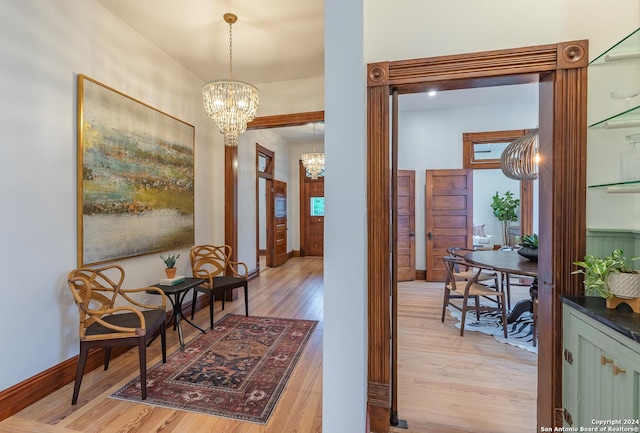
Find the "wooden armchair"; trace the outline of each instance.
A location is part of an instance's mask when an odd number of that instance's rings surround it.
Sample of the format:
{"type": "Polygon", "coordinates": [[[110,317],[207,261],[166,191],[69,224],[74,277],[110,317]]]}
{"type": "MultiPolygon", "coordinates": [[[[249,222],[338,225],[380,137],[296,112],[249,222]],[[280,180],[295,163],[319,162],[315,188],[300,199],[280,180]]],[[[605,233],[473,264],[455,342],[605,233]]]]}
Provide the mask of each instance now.
{"type": "Polygon", "coordinates": [[[125,289],[121,288],[125,276],[123,268],[117,265],[110,265],[96,269],[82,268],[71,271],[68,275],[68,285],[79,311],[79,329],[80,351],[72,400],[72,404],[76,404],[89,349],[105,348],[104,370],[108,369],[112,347],[129,346],[138,346],[142,400],[146,399],[146,348],[151,339],[160,334],[163,364],[166,360],[166,299],[162,290],[152,287],[125,289]],[[157,291],[161,298],[160,305],[144,305],[131,298],[132,293],[157,291]]]}
{"type": "Polygon", "coordinates": [[[195,288],[193,295],[191,320],[194,316],[197,296],[198,291],[209,294],[210,328],[214,327],[214,303],[216,295],[222,294],[222,307],[224,311],[226,292],[240,287],[244,287],[245,313],[248,317],[248,266],[242,262],[234,262],[230,260],[232,250],[230,246],[199,245],[192,248],[190,252],[190,260],[192,268],[193,277],[205,279],[205,283],[195,288]],[[242,268],[242,272],[235,268],[242,268]]]}

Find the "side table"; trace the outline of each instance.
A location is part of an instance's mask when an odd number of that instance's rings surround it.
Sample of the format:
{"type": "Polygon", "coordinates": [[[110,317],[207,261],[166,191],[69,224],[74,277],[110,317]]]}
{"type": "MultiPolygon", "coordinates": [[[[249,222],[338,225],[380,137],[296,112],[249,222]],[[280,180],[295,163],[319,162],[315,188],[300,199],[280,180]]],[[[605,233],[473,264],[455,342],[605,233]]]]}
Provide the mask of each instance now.
{"type": "Polygon", "coordinates": [[[156,284],[153,286],[161,289],[166,294],[172,305],[173,309],[173,317],[175,328],[177,328],[180,346],[180,350],[183,352],[185,347],[181,325],[181,320],[183,319],[192,326],[203,333],[207,332],[196,325],[182,314],[182,303],[188,291],[198,286],[204,282],[204,280],[200,278],[194,278],[188,277],[183,281],[174,285],[164,285],[156,284]]]}

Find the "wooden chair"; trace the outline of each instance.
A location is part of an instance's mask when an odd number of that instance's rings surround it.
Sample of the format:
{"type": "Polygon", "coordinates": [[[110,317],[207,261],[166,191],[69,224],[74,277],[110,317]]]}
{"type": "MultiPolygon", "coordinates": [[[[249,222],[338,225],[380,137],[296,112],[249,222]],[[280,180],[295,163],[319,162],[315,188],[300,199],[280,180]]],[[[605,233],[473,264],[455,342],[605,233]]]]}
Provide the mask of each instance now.
{"type": "Polygon", "coordinates": [[[466,316],[467,311],[474,310],[479,321],[480,317],[480,311],[500,311],[502,314],[502,322],[505,339],[507,336],[507,314],[505,302],[505,295],[497,284],[493,287],[478,283],[478,279],[484,269],[476,268],[475,273],[469,278],[464,278],[456,277],[456,267],[466,266],[466,262],[458,257],[450,256],[442,257],[447,273],[445,283],[444,298],[441,321],[444,322],[446,309],[449,305],[461,311],[462,315],[461,319],[460,336],[463,336],[466,316]],[[480,304],[480,298],[486,299],[497,304],[497,306],[485,305],[480,304]],[[462,299],[462,305],[460,306],[450,301],[453,299],[462,299]],[[474,298],[474,305],[469,305],[469,298],[474,298]]]}
{"type": "Polygon", "coordinates": [[[245,313],[248,317],[248,266],[242,262],[234,262],[230,260],[232,250],[230,246],[199,245],[192,248],[190,252],[190,259],[193,277],[205,279],[205,283],[195,288],[193,295],[191,320],[194,316],[197,296],[198,292],[208,293],[209,298],[210,326],[213,330],[214,322],[214,303],[216,295],[221,295],[222,301],[222,309],[224,310],[226,292],[240,287],[244,287],[245,313]],[[238,272],[237,268],[242,267],[244,272],[238,272]]]}
{"type": "Polygon", "coordinates": [[[80,351],[72,400],[72,404],[76,405],[89,349],[105,348],[104,371],[108,368],[112,348],[123,346],[138,346],[142,400],[146,399],[146,348],[148,343],[160,333],[161,339],[162,355],[163,363],[166,362],[166,299],[162,290],[152,287],[129,289],[121,289],[125,276],[123,268],[117,265],[111,265],[95,269],[81,268],[71,271],[68,275],[68,284],[79,312],[79,329],[80,351]],[[155,291],[161,296],[160,305],[144,305],[131,298],[131,294],[155,291]]]}
{"type": "MultiPolygon", "coordinates": [[[[454,274],[457,280],[466,280],[472,278],[475,274],[477,269],[475,268],[464,260],[464,254],[473,250],[458,247],[446,248],[450,256],[455,257],[461,260],[461,263],[455,265],[455,270],[454,274]]],[[[498,285],[498,275],[495,271],[483,270],[476,281],[483,282],[492,281],[492,284],[498,285]]]]}

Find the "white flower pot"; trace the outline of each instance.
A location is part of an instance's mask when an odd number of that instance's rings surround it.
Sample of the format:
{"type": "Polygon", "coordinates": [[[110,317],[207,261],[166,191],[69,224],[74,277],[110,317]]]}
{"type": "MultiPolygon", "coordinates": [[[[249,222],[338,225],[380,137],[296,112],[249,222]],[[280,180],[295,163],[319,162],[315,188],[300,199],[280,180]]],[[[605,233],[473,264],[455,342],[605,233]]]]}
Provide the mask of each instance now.
{"type": "Polygon", "coordinates": [[[607,278],[607,284],[613,295],[622,298],[635,298],[640,297],[640,273],[611,273],[607,278]]]}

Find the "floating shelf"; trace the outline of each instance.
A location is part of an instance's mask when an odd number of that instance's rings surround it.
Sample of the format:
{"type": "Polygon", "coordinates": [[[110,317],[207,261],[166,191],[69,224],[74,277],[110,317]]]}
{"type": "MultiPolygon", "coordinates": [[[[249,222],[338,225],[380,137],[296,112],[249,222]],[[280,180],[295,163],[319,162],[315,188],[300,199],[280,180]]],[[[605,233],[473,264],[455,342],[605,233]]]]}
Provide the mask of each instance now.
{"type": "Polygon", "coordinates": [[[640,127],[640,106],[636,106],[625,111],[590,125],[589,128],[594,129],[603,129],[626,128],[640,127]]]}
{"type": "Polygon", "coordinates": [[[627,181],[611,183],[591,185],[587,187],[591,189],[600,188],[605,188],[607,193],[640,193],[640,180],[633,180],[631,181],[627,181]]]}
{"type": "Polygon", "coordinates": [[[589,63],[589,65],[596,65],[609,63],[619,61],[640,60],[640,29],[638,29],[611,47],[589,63]]]}

